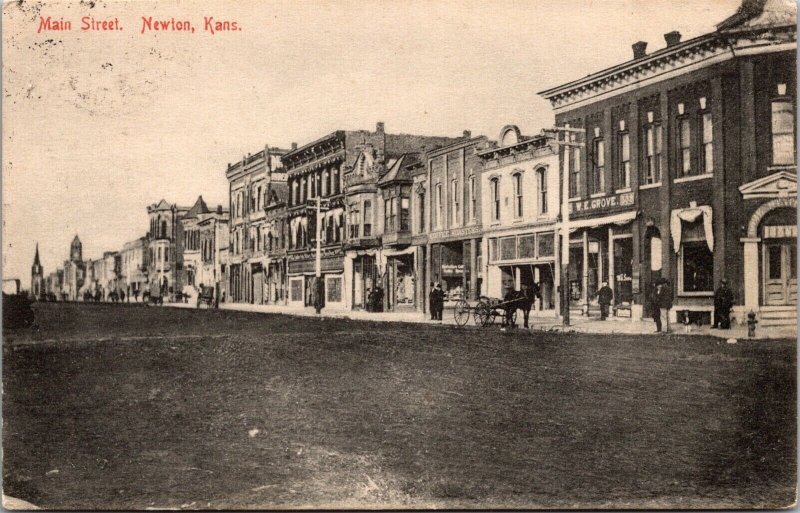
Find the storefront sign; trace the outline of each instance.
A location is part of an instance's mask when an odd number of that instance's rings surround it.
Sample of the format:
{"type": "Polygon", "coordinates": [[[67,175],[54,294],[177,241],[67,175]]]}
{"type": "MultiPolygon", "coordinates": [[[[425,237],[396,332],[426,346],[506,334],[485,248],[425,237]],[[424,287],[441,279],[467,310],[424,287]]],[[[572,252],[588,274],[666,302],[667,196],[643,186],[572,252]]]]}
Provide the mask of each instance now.
{"type": "Polygon", "coordinates": [[[573,202],[570,203],[570,214],[579,213],[602,211],[618,207],[625,207],[634,205],[634,196],[633,191],[614,195],[573,202]]]}
{"type": "Polygon", "coordinates": [[[437,232],[431,233],[428,237],[429,241],[438,241],[447,239],[451,239],[465,238],[474,235],[481,235],[481,228],[478,226],[459,228],[437,232]]]}
{"type": "MultiPolygon", "coordinates": [[[[315,272],[316,268],[315,264],[315,260],[303,260],[301,261],[290,261],[288,272],[292,274],[306,273],[315,272]]],[[[321,261],[321,270],[324,272],[336,272],[343,271],[344,266],[342,257],[335,257],[333,258],[323,258],[321,261]]]]}
{"type": "Polygon", "coordinates": [[[465,269],[464,265],[441,265],[442,276],[460,276],[464,274],[464,269],[465,269]]]}

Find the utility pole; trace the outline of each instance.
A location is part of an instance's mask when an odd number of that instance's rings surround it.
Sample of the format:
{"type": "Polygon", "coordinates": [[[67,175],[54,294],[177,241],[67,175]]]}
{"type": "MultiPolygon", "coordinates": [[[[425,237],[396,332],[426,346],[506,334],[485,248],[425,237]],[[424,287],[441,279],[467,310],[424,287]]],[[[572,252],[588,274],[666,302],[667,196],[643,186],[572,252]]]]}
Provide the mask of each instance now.
{"type": "Polygon", "coordinates": [[[315,207],[315,228],[316,244],[315,267],[315,297],[314,306],[317,314],[321,314],[322,302],[322,294],[324,294],[324,288],[322,280],[321,267],[321,230],[322,212],[329,209],[327,204],[323,206],[319,193],[316,197],[315,207]]]}
{"type": "Polygon", "coordinates": [[[569,240],[570,222],[569,183],[572,148],[585,148],[585,142],[577,141],[577,135],[586,133],[584,129],[571,128],[567,125],[563,127],[556,127],[544,131],[555,133],[555,139],[559,147],[559,153],[562,163],[563,175],[560,181],[560,201],[562,234],[561,239],[561,289],[560,293],[562,314],[562,323],[565,327],[570,325],[569,301],[570,303],[569,278],[569,240]]]}

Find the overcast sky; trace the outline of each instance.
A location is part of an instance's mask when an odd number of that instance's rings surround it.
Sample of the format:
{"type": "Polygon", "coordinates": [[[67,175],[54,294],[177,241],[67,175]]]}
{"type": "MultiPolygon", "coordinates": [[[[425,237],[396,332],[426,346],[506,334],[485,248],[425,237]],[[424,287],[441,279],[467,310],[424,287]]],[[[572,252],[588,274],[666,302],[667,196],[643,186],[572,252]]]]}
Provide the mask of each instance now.
{"type": "Polygon", "coordinates": [[[3,5],[3,277],[20,277],[27,289],[36,241],[47,274],[67,258],[70,239],[79,234],[86,258],[94,258],[144,234],[148,226],[146,206],[161,199],[190,206],[200,193],[210,205],[227,201],[226,164],[266,145],[287,147],[294,141],[301,145],[337,129],[374,129],[376,121],[384,121],[388,132],[457,136],[466,128],[494,139],[504,124],[517,124],[527,134],[554,123],[550,105],[535,93],[630,59],[633,41],[649,41],[648,52],[664,47],[663,33],[678,29],[687,39],[707,32],[738,8],[738,0],[686,1],[665,0],[541,1],[521,2],[421,1],[235,2],[159,1],[38,3],[28,0],[3,5]],[[141,33],[142,16],[192,20],[196,33],[141,33]],[[118,18],[123,31],[94,33],[80,31],[82,15],[101,20],[118,18]],[[243,30],[212,35],[203,31],[203,16],[238,21],[243,30]],[[37,33],[41,16],[72,21],[73,31],[37,33]]]}

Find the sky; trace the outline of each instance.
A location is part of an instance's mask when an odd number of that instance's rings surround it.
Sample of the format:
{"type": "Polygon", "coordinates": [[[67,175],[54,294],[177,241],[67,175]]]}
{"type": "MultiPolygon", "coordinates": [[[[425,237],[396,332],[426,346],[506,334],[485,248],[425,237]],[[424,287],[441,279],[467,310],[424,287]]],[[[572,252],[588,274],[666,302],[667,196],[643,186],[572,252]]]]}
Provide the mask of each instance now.
{"type": "Polygon", "coordinates": [[[210,206],[227,202],[226,165],[268,145],[289,148],[292,142],[304,144],[340,128],[374,130],[377,121],[385,122],[387,132],[458,136],[466,129],[496,139],[502,126],[516,123],[528,135],[554,123],[550,105],[535,93],[631,59],[631,43],[647,40],[649,52],[665,47],[663,34],[678,29],[685,39],[706,33],[737,9],[739,0],[622,0],[474,1],[370,0],[198,2],[193,0],[41,2],[22,0],[3,3],[3,129],[2,150],[3,278],[19,277],[27,288],[36,242],[46,274],[63,264],[76,233],[83,243],[84,258],[95,258],[145,234],[148,226],[146,206],[162,199],[190,207],[200,194],[210,206]],[[159,20],[189,20],[196,32],[142,32],[143,16],[159,20]],[[212,34],[204,30],[204,17],[238,22],[239,30],[212,34]],[[81,19],[87,16],[99,21],[117,19],[117,31],[81,31],[81,19]],[[43,18],[72,21],[72,31],[38,31],[43,18]]]}

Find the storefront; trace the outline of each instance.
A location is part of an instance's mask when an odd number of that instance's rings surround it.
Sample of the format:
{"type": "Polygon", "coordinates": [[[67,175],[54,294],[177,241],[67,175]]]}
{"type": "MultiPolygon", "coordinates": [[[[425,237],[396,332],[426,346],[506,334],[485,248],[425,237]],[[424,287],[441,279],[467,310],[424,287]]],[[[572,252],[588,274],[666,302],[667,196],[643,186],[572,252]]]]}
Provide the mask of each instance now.
{"type": "Polygon", "coordinates": [[[368,307],[369,293],[382,284],[381,275],[378,265],[378,261],[375,250],[363,250],[365,251],[348,252],[347,258],[352,262],[352,276],[351,287],[352,309],[357,310],[366,310],[368,307]]]}
{"type": "Polygon", "coordinates": [[[534,311],[543,311],[555,315],[556,299],[555,277],[557,272],[556,263],[555,232],[551,229],[536,232],[488,234],[488,256],[489,254],[487,293],[490,297],[502,298],[509,289],[520,291],[524,285],[530,288],[538,287],[541,298],[533,305],[534,311]]]}
{"type": "Polygon", "coordinates": [[[418,284],[415,269],[415,251],[414,247],[399,251],[384,249],[383,253],[386,260],[386,287],[385,308],[389,311],[412,311],[416,309],[416,288],[418,284]]]}
{"type": "Polygon", "coordinates": [[[462,299],[473,300],[480,297],[483,283],[478,262],[480,261],[481,249],[480,239],[469,239],[430,244],[430,251],[431,281],[440,284],[445,295],[445,301],[452,302],[462,299]]]}
{"type": "Polygon", "coordinates": [[[267,293],[266,302],[272,304],[283,304],[287,301],[286,285],[285,258],[280,258],[276,259],[270,259],[267,268],[267,293]]]}
{"type": "MultiPolygon", "coordinates": [[[[317,281],[316,274],[316,259],[289,259],[288,264],[288,304],[292,306],[304,306],[309,307],[314,306],[314,292],[317,281]]],[[[327,254],[321,258],[321,279],[323,284],[322,289],[321,304],[323,308],[344,308],[343,286],[344,280],[344,262],[341,256],[327,254]]]]}

